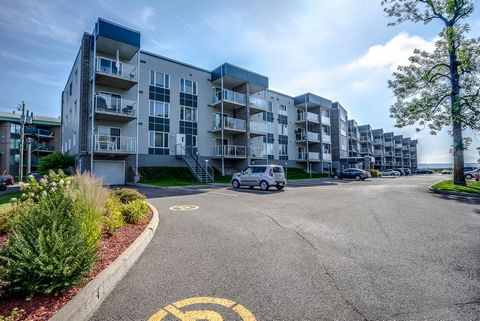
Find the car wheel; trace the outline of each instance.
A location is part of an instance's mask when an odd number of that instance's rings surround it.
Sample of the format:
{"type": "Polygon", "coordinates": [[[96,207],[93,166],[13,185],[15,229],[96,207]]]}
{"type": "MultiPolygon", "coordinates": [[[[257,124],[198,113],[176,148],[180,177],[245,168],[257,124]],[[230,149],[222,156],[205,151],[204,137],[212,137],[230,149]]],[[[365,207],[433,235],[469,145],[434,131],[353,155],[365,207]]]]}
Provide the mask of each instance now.
{"type": "Polygon", "coordinates": [[[468,174],[464,177],[467,179],[471,179],[474,177],[472,175],[468,174]]]}
{"type": "Polygon", "coordinates": [[[338,180],[339,178],[339,176],[338,175],[334,175],[333,178],[334,180],[338,180]]]}
{"type": "Polygon", "coordinates": [[[277,190],[281,190],[285,187],[282,185],[278,185],[276,186],[277,190]]]}
{"type": "Polygon", "coordinates": [[[232,181],[232,186],[234,189],[238,189],[240,186],[240,185],[239,181],[235,179],[235,180],[232,181]]]}
{"type": "Polygon", "coordinates": [[[395,176],[394,172],[393,174],[392,172],[391,176],[395,176]]]}
{"type": "Polygon", "coordinates": [[[7,188],[7,186],[3,184],[0,184],[0,191],[2,191],[2,192],[6,190],[7,188]]]}
{"type": "Polygon", "coordinates": [[[358,181],[362,180],[360,179],[362,178],[358,175],[354,178],[358,181]]]}
{"type": "Polygon", "coordinates": [[[262,191],[267,191],[269,188],[269,184],[265,181],[261,181],[260,183],[260,187],[262,191]]]}

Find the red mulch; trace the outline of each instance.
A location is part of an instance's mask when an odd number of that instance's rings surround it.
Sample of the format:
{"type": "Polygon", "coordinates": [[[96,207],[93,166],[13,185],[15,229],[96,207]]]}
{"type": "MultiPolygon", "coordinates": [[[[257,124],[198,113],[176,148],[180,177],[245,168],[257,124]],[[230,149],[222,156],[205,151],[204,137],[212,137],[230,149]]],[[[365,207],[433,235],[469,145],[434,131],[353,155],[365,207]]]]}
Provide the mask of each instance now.
{"type": "MultiPolygon", "coordinates": [[[[12,309],[16,307],[25,311],[21,318],[16,319],[15,321],[46,321],[58,311],[81,290],[83,286],[79,286],[71,289],[64,293],[58,296],[47,294],[37,294],[33,296],[31,300],[26,301],[25,297],[17,296],[3,298],[0,307],[0,315],[8,315],[12,309]]],[[[116,232],[114,236],[104,236],[101,242],[101,248],[99,252],[99,260],[95,266],[90,276],[86,277],[85,284],[91,280],[103,270],[128,248],[144,230],[150,221],[152,216],[152,212],[150,212],[147,219],[147,223],[136,225],[127,225],[116,232]]],[[[0,245],[6,241],[7,235],[0,235],[0,245]]]]}

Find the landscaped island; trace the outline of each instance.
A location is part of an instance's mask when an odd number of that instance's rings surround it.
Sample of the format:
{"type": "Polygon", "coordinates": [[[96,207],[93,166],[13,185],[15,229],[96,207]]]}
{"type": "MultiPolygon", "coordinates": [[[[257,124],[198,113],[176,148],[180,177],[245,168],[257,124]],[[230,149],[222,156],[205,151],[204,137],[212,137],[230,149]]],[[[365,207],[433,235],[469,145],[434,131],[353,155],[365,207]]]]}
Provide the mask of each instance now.
{"type": "Polygon", "coordinates": [[[88,174],[72,176],[52,172],[38,182],[31,177],[29,184],[21,185],[21,192],[17,199],[13,199],[11,205],[0,207],[0,296],[2,303],[0,307],[0,320],[47,320],[77,293],[85,284],[117,258],[143,231],[151,216],[151,212],[144,196],[133,189],[110,190],[102,186],[100,182],[88,174]]]}

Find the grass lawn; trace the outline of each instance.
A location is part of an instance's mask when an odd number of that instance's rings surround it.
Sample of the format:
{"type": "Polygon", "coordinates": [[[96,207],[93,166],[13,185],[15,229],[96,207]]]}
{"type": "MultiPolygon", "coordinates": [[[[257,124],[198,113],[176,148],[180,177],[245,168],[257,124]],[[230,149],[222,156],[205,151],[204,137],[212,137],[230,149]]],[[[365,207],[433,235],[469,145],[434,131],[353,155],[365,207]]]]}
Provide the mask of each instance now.
{"type": "Polygon", "coordinates": [[[22,192],[18,191],[16,192],[5,194],[0,195],[0,208],[2,208],[6,207],[10,205],[10,199],[12,198],[16,198],[20,197],[21,193],[22,192]]]}
{"type": "Polygon", "coordinates": [[[432,188],[438,190],[447,191],[458,192],[480,194],[480,182],[479,182],[472,180],[467,180],[467,186],[460,186],[454,185],[452,180],[447,180],[443,181],[433,185],[432,188]]]}
{"type": "Polygon", "coordinates": [[[311,177],[310,174],[303,170],[298,168],[287,168],[286,171],[287,180],[307,179],[314,178],[328,178],[330,174],[324,173],[326,174],[316,173],[312,173],[311,177]]]}

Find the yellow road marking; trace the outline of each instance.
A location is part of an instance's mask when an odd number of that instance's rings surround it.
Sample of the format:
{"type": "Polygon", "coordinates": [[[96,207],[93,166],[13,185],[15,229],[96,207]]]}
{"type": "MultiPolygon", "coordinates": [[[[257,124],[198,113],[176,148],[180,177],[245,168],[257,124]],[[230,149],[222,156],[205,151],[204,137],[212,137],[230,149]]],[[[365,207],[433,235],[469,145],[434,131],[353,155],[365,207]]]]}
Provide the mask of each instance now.
{"type": "Polygon", "coordinates": [[[199,209],[199,206],[195,205],[174,205],[169,208],[169,210],[174,211],[191,211],[199,209]]]}
{"type": "Polygon", "coordinates": [[[240,316],[242,321],[256,321],[256,320],[252,313],[242,305],[236,303],[236,302],[226,299],[211,297],[196,297],[178,301],[161,309],[151,316],[148,321],[160,321],[169,315],[172,315],[179,320],[184,321],[196,321],[200,320],[209,321],[224,321],[224,319],[218,312],[209,310],[194,310],[182,312],[180,309],[191,305],[208,304],[218,305],[224,307],[229,308],[240,316]]]}

